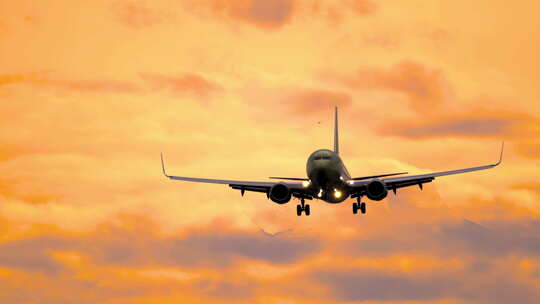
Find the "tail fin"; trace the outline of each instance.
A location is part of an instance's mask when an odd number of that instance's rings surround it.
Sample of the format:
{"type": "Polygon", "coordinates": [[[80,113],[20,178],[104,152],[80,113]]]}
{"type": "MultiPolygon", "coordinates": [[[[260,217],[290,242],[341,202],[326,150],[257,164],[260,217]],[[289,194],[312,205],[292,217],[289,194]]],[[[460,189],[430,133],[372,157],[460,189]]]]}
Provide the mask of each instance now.
{"type": "Polygon", "coordinates": [[[334,134],[334,152],[338,154],[339,154],[339,141],[338,122],[338,109],[336,105],[335,109],[334,134]]]}

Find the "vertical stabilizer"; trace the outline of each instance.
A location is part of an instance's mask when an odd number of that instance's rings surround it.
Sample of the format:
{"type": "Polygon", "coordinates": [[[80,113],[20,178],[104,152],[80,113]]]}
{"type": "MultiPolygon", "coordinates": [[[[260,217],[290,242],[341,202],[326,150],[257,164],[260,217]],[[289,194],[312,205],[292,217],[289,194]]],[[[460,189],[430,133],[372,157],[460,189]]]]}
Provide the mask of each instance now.
{"type": "Polygon", "coordinates": [[[338,154],[339,154],[339,144],[338,119],[338,109],[336,105],[335,109],[334,128],[334,152],[338,154]]]}

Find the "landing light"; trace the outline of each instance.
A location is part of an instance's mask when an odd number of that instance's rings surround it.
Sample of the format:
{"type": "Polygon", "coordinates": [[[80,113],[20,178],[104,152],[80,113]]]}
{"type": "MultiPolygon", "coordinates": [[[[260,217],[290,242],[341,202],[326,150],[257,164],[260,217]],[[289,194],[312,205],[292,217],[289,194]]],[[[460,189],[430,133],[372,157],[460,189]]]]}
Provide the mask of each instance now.
{"type": "Polygon", "coordinates": [[[342,196],[342,192],[338,190],[334,190],[334,194],[335,198],[340,198],[342,196]]]}
{"type": "Polygon", "coordinates": [[[306,181],[302,181],[302,186],[305,188],[309,187],[310,183],[310,181],[308,180],[304,180],[306,181]]]}
{"type": "Polygon", "coordinates": [[[349,180],[347,182],[349,185],[353,185],[354,184],[354,180],[349,180]]]}
{"type": "Polygon", "coordinates": [[[317,196],[320,198],[322,197],[323,190],[321,188],[317,196]]]}

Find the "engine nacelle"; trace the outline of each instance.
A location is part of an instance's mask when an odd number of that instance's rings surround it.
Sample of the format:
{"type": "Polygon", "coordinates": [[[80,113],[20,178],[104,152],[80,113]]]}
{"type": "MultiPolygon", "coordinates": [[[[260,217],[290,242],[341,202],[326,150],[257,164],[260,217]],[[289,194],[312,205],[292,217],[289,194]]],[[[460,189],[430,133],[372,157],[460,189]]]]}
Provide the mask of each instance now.
{"type": "Polygon", "coordinates": [[[374,180],[367,184],[366,191],[366,193],[367,197],[371,200],[379,201],[383,199],[387,196],[388,192],[385,183],[379,180],[374,180]]]}
{"type": "Polygon", "coordinates": [[[269,198],[274,202],[280,204],[284,204],[290,201],[292,195],[290,190],[288,186],[284,184],[280,183],[279,183],[271,187],[269,194],[269,198]]]}

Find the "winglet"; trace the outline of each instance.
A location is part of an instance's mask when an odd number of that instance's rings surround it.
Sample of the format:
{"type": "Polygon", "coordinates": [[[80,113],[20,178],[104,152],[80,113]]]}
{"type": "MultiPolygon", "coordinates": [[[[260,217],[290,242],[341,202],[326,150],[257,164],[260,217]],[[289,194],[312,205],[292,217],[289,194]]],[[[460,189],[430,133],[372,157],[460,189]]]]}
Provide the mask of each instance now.
{"type": "Polygon", "coordinates": [[[162,170],[163,174],[167,177],[168,177],[170,176],[166,174],[165,165],[164,167],[163,153],[160,154],[161,158],[161,162],[162,170]]]}
{"type": "Polygon", "coordinates": [[[502,161],[504,148],[504,142],[503,140],[500,153],[500,157],[497,163],[494,164],[494,166],[495,166],[499,165],[502,161]]]}

